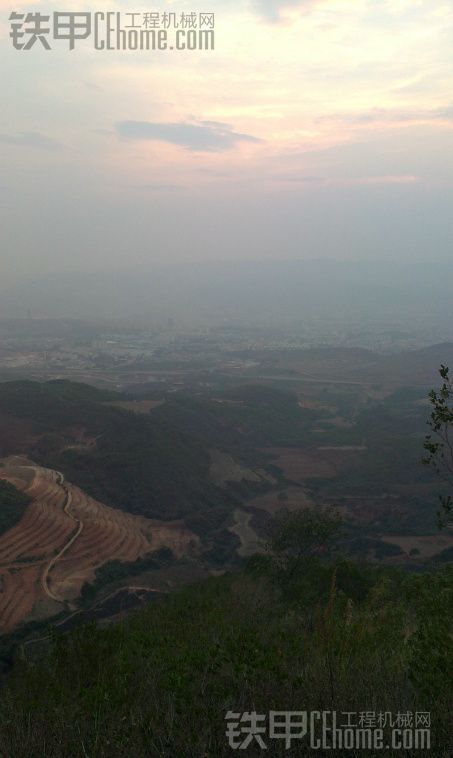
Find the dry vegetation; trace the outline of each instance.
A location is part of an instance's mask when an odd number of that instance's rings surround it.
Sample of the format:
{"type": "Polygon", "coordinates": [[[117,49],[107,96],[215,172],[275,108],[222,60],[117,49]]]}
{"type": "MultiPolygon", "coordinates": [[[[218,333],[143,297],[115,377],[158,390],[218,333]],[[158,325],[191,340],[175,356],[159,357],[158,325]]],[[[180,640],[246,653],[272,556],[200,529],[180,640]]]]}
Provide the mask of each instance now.
{"type": "Polygon", "coordinates": [[[283,473],[286,479],[301,484],[310,479],[327,479],[334,478],[342,467],[351,457],[360,454],[362,448],[349,447],[322,447],[310,449],[306,448],[267,448],[266,452],[273,456],[273,462],[283,473]]]}
{"type": "MultiPolygon", "coordinates": [[[[47,598],[63,603],[77,598],[84,583],[95,578],[96,569],[113,559],[128,562],[165,547],[169,547],[176,557],[198,549],[199,539],[180,522],[164,522],[131,515],[103,504],[89,497],[79,488],[68,483],[62,484],[58,472],[36,466],[26,459],[11,458],[4,460],[0,472],[0,478],[5,479],[33,498],[20,522],[0,537],[0,627],[5,633],[13,630],[20,622],[33,617],[34,609],[42,615],[43,601],[47,598]]],[[[47,604],[50,613],[55,611],[55,603],[47,604]]]]}

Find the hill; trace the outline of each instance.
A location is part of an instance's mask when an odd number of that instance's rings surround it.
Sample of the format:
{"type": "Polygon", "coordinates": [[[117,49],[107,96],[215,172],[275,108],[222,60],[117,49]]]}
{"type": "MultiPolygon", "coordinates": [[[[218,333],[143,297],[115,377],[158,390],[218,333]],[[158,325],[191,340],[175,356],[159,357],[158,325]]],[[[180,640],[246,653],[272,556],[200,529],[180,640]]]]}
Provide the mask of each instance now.
{"type": "Polygon", "coordinates": [[[20,491],[11,483],[1,479],[1,470],[0,472],[0,536],[13,527],[21,520],[30,501],[29,497],[20,491]]]}
{"type": "MultiPolygon", "coordinates": [[[[418,576],[355,566],[344,562],[328,565],[312,560],[308,574],[277,582],[274,574],[249,572],[208,580],[151,605],[127,620],[103,629],[91,625],[63,635],[55,633],[38,655],[29,647],[5,680],[0,695],[0,751],[16,758],[28,756],[114,758],[124,756],[171,758],[227,757],[232,751],[226,735],[228,720],[238,723],[242,714],[253,711],[262,715],[265,727],[261,733],[269,754],[278,758],[289,754],[281,732],[269,736],[270,711],[306,712],[322,712],[353,713],[356,733],[361,713],[375,714],[370,735],[378,728],[379,713],[390,715],[393,725],[401,713],[431,712],[431,730],[413,725],[405,728],[406,756],[414,758],[421,753],[447,758],[452,754],[451,712],[453,672],[451,637],[453,586],[451,570],[418,576]]],[[[315,756],[320,752],[309,747],[311,741],[297,730],[290,742],[291,756],[315,756]]],[[[332,751],[337,755],[359,757],[365,750],[349,748],[332,751]]],[[[242,744],[248,734],[239,730],[233,745],[242,744]]],[[[259,744],[249,746],[248,755],[262,755],[259,744]]],[[[373,753],[393,758],[398,751],[385,749],[373,753]]],[[[390,724],[386,720],[384,745],[391,740],[390,724]]]]}
{"type": "Polygon", "coordinates": [[[238,538],[229,528],[233,523],[234,508],[244,500],[269,489],[269,478],[264,470],[254,471],[251,450],[241,443],[239,434],[214,414],[209,404],[184,396],[172,397],[151,413],[137,414],[121,407],[123,396],[67,381],[25,382],[0,383],[0,509],[0,524],[6,532],[0,539],[0,630],[10,633],[25,622],[37,622],[72,611],[94,594],[87,591],[88,583],[105,594],[116,589],[119,575],[126,583],[128,574],[152,572],[142,580],[143,588],[166,587],[175,580],[171,572],[158,580],[153,571],[174,563],[177,583],[207,573],[213,567],[237,561],[238,538]],[[164,547],[169,552],[163,567],[156,556],[164,547]],[[105,568],[114,562],[119,565],[119,573],[105,568]]]}
{"type": "MultiPolygon", "coordinates": [[[[440,484],[420,464],[427,412],[424,389],[412,388],[384,391],[354,386],[310,387],[308,391],[280,389],[252,379],[243,383],[211,385],[201,391],[164,393],[158,401],[134,403],[127,396],[67,381],[0,383],[0,453],[4,456],[0,476],[33,499],[0,540],[0,570],[5,580],[0,595],[0,622],[4,630],[15,631],[18,624],[83,610],[89,618],[102,607],[107,613],[108,599],[114,592],[126,592],[128,608],[147,596],[130,596],[129,587],[166,592],[199,577],[237,566],[258,547],[274,514],[331,506],[345,519],[344,554],[419,571],[450,560],[453,541],[451,530],[439,536],[435,525],[440,484]],[[162,549],[168,550],[163,563],[155,554],[162,549]]],[[[369,360],[367,351],[360,351],[360,360],[369,360]]],[[[112,615],[119,604],[111,602],[112,615]]]]}
{"type": "Polygon", "coordinates": [[[145,558],[150,566],[158,566],[157,557],[163,547],[176,559],[199,552],[199,540],[183,523],[158,521],[128,514],[123,511],[111,508],[87,496],[83,491],[66,481],[61,473],[34,465],[25,458],[3,459],[0,469],[0,498],[2,491],[17,493],[15,498],[25,506],[5,534],[0,536],[0,632],[10,634],[22,621],[37,621],[76,609],[84,583],[95,581],[99,569],[114,560],[126,564],[145,558]],[[5,480],[13,481],[23,492],[23,496],[5,480]]]}
{"type": "Polygon", "coordinates": [[[224,425],[208,408],[194,399],[175,396],[151,414],[139,415],[111,405],[110,401],[121,397],[89,386],[65,381],[43,382],[8,382],[0,384],[0,415],[2,422],[1,444],[3,456],[23,453],[45,466],[62,471],[69,480],[77,484],[95,498],[135,514],[155,518],[177,519],[197,511],[234,503],[237,499],[233,493],[215,486],[209,478],[210,461],[209,448],[215,445],[233,446],[239,439],[238,434],[224,425]],[[18,423],[23,425],[22,437],[18,431],[18,423]]]}

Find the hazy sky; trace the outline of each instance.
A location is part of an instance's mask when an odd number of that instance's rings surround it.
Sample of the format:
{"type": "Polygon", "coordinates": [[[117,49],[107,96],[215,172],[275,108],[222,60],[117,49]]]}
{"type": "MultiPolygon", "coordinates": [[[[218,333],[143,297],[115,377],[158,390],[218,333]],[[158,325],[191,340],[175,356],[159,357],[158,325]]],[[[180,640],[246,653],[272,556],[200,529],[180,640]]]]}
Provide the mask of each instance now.
{"type": "Polygon", "coordinates": [[[23,272],[129,266],[151,261],[336,257],[345,258],[451,259],[453,235],[453,0],[198,0],[162,0],[151,7],[132,0],[26,4],[19,6],[0,0],[1,111],[0,116],[0,259],[3,278],[23,272]],[[37,45],[27,52],[12,49],[8,16],[12,10],[158,11],[216,11],[216,50],[207,52],[95,52],[90,41],[78,42],[72,53],[61,40],[48,52],[37,45]]]}

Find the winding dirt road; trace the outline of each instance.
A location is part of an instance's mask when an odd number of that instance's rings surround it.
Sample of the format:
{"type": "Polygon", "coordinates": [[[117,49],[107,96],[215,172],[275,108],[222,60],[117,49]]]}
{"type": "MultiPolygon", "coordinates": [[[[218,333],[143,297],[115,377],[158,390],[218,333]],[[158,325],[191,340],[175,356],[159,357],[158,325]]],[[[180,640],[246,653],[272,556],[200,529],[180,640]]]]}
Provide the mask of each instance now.
{"type": "Polygon", "coordinates": [[[20,521],[0,536],[0,633],[9,633],[24,621],[45,619],[53,616],[69,604],[70,610],[75,610],[83,585],[95,581],[98,568],[113,560],[127,564],[167,546],[177,558],[200,551],[199,538],[181,522],[165,522],[127,513],[93,499],[77,486],[67,481],[62,473],[40,466],[24,457],[12,456],[0,460],[0,479],[5,479],[29,496],[30,501],[20,521]]]}
{"type": "Polygon", "coordinates": [[[58,485],[65,491],[65,499],[64,512],[78,525],[74,533],[62,548],[49,562],[45,567],[41,579],[42,587],[47,596],[53,600],[59,602],[64,600],[60,597],[56,596],[50,588],[49,583],[49,576],[51,571],[55,565],[72,545],[80,535],[84,527],[83,522],[71,513],[70,508],[72,501],[72,496],[71,492],[65,483],[64,475],[60,472],[56,472],[58,485]]]}

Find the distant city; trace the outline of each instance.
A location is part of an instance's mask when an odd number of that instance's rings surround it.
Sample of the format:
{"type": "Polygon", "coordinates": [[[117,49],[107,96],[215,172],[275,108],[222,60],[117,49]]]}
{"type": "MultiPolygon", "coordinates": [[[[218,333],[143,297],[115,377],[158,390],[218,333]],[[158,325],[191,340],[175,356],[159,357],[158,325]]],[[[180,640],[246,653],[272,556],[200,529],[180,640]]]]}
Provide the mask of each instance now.
{"type": "MultiPolygon", "coordinates": [[[[392,330],[352,330],[321,320],[290,327],[286,330],[234,324],[208,328],[183,326],[171,317],[163,323],[156,323],[146,328],[124,324],[63,319],[36,318],[29,312],[24,319],[0,319],[0,376],[2,380],[17,378],[49,379],[70,378],[99,385],[121,388],[132,382],[169,383],[176,387],[188,381],[206,383],[213,372],[239,373],[251,371],[259,365],[265,352],[312,350],[320,347],[355,348],[390,354],[427,347],[433,340],[432,329],[405,330],[403,325],[392,330]]],[[[446,342],[453,338],[453,330],[444,329],[436,333],[437,342],[446,342]]]]}

